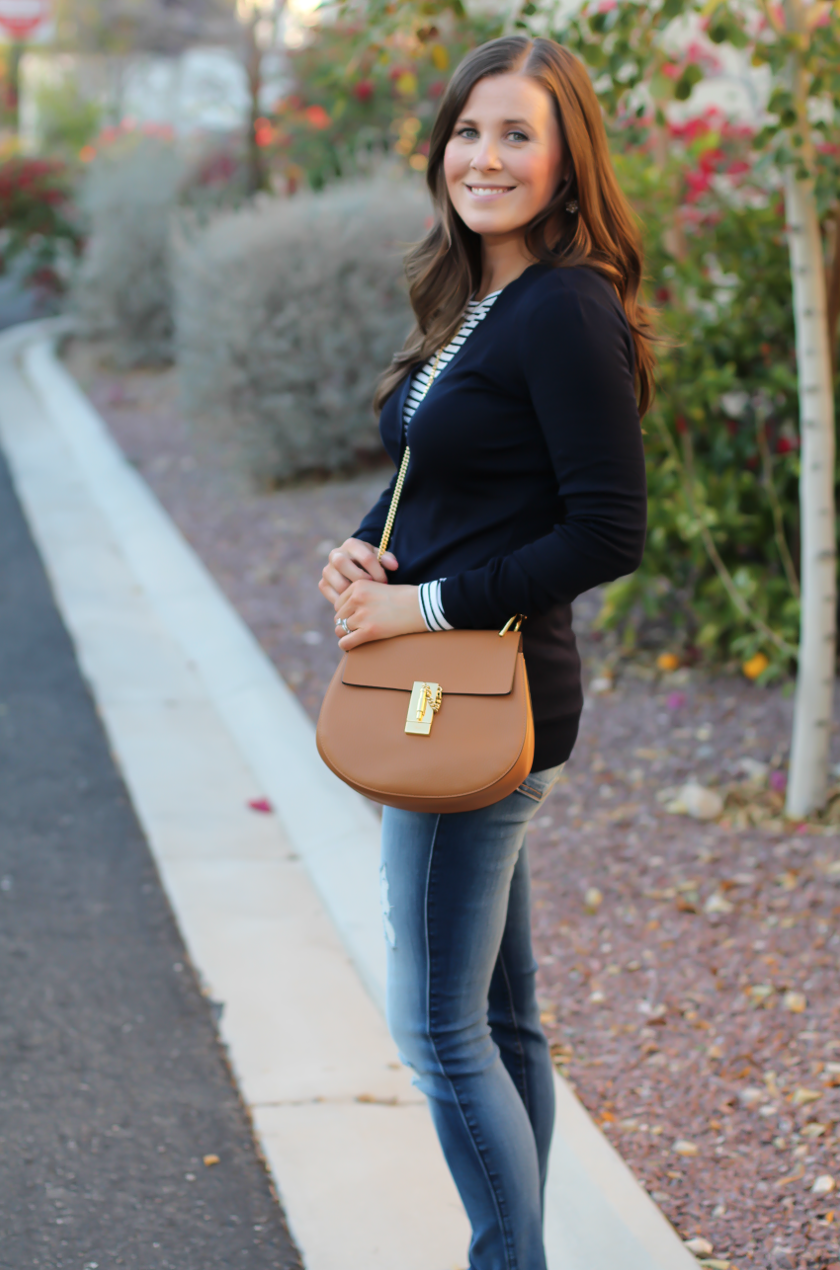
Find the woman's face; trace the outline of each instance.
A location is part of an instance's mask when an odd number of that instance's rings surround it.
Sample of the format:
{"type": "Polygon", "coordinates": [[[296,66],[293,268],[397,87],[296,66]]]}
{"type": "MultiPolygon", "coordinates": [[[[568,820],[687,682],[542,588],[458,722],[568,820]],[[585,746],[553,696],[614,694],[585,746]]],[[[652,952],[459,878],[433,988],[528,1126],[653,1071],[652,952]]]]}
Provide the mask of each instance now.
{"type": "Polygon", "coordinates": [[[467,227],[484,237],[508,237],[522,230],[551,201],[564,173],[565,153],[552,97],[541,85],[529,77],[514,72],[485,78],[476,83],[454,128],[444,154],[444,171],[450,200],[467,227]]]}

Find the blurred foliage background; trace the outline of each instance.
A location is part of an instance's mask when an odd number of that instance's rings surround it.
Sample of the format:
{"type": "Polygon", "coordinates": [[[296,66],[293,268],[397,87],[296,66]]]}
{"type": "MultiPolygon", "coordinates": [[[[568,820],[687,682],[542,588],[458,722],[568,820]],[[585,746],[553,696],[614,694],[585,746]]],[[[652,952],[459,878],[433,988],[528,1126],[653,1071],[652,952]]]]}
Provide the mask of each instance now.
{"type": "MultiPolygon", "coordinates": [[[[191,234],[252,205],[326,196],[336,184],[393,181],[395,206],[417,207],[403,187],[422,188],[431,123],[451,69],[469,48],[506,30],[553,35],[585,60],[602,101],[619,177],[639,216],[648,258],[647,298],[656,307],[661,336],[658,398],[645,423],[650,494],[650,532],[643,566],[608,589],[600,621],[619,655],[653,658],[665,648],[687,663],[749,665],[762,682],[791,671],[799,624],[798,416],[790,274],[778,159],[769,120],[785,118],[785,89],[757,65],[738,72],[759,105],[735,113],[702,87],[722,81],[744,49],[762,49],[737,6],[681,0],[604,0],[558,8],[532,0],[512,15],[441,0],[359,0],[315,8],[302,0],[296,11],[268,0],[195,0],[172,4],[94,4],[59,0],[55,55],[71,51],[176,56],[195,43],[224,45],[240,60],[249,103],[238,131],[186,136],[117,118],[70,76],[41,90],[41,155],[21,157],[8,130],[0,170],[0,252],[5,263],[28,248],[33,276],[52,269],[57,294],[72,271],[69,261],[88,240],[81,274],[92,329],[97,306],[118,340],[121,322],[135,322],[124,342],[134,361],[177,355],[173,307],[190,310],[190,296],[173,297],[169,224],[191,234]],[[124,304],[125,287],[115,284],[120,259],[127,260],[126,277],[146,278],[146,306],[124,304]],[[168,177],[145,195],[140,145],[168,177]],[[266,68],[271,57],[282,66],[270,92],[266,68]],[[136,216],[113,210],[132,202],[136,216]]],[[[840,309],[840,138],[836,85],[827,71],[813,86],[820,140],[819,194],[833,349],[840,309]]],[[[824,66],[840,68],[840,13],[826,4],[815,33],[824,66]]],[[[5,47],[2,98],[7,125],[14,111],[12,75],[19,50],[5,47]]],[[[288,218],[278,213],[259,222],[278,226],[277,250],[292,251],[288,218]]],[[[331,257],[336,277],[353,264],[353,235],[331,257]]],[[[265,327],[281,325],[282,294],[275,292],[265,327]]],[[[254,417],[282,409],[275,387],[272,403],[251,405],[254,417]]],[[[410,315],[396,304],[394,343],[410,315]]],[[[417,234],[416,212],[406,219],[405,239],[417,234]]],[[[297,421],[305,414],[297,400],[288,406],[297,421]]],[[[268,341],[262,356],[283,358],[268,341]]],[[[264,229],[259,250],[267,251],[271,231],[264,229]]]]}

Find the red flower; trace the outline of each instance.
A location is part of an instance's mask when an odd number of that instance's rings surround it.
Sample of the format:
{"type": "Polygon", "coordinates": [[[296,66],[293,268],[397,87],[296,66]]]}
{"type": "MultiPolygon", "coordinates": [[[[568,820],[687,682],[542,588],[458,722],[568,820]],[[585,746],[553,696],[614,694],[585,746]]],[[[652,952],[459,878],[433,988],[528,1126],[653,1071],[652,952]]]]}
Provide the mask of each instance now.
{"type": "Polygon", "coordinates": [[[681,435],[685,435],[688,431],[688,425],[684,416],[678,415],[675,421],[676,430],[681,435]]]}
{"type": "Polygon", "coordinates": [[[690,202],[694,201],[709,190],[711,186],[711,177],[709,173],[704,171],[690,172],[686,174],[686,183],[687,187],[686,196],[686,201],[690,202]]]}
{"type": "Polygon", "coordinates": [[[777,441],[776,446],[776,454],[783,454],[795,451],[798,447],[796,440],[792,440],[785,436],[780,436],[777,441]]]}
{"type": "Polygon", "coordinates": [[[736,160],[728,166],[727,171],[729,175],[739,175],[751,170],[751,166],[746,160],[736,160]]]}
{"type": "Polygon", "coordinates": [[[367,102],[374,95],[374,85],[372,81],[368,80],[361,80],[354,86],[353,91],[356,98],[361,102],[367,102]]]}
{"type": "Polygon", "coordinates": [[[307,108],[304,113],[307,120],[312,126],[320,130],[327,128],[331,125],[331,118],[323,106],[317,104],[307,108]]]}
{"type": "Polygon", "coordinates": [[[668,303],[672,297],[668,287],[663,286],[658,288],[655,293],[655,299],[660,303],[668,303]]]}
{"type": "Polygon", "coordinates": [[[442,80],[432,82],[428,89],[428,95],[432,98],[436,98],[442,95],[446,86],[446,82],[442,80]]]}

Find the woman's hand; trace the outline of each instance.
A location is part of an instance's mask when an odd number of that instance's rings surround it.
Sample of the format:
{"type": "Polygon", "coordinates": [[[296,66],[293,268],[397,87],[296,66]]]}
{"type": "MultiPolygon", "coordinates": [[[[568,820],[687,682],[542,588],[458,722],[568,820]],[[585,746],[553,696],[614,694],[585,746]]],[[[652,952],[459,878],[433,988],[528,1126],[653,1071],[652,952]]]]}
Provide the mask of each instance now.
{"type": "Polygon", "coordinates": [[[336,632],[341,650],[347,651],[367,642],[415,632],[424,632],[427,628],[421,612],[419,600],[419,587],[406,585],[387,585],[367,579],[353,581],[336,601],[336,632]],[[339,624],[343,619],[351,632],[347,635],[339,624]]]}
{"type": "Polygon", "coordinates": [[[387,571],[394,571],[399,564],[392,553],[384,552],[381,563],[377,559],[377,550],[364,541],[349,538],[339,547],[332,550],[329,555],[328,563],[323,570],[319,588],[326,599],[336,607],[339,599],[354,582],[368,580],[382,584],[387,582],[387,571]]]}

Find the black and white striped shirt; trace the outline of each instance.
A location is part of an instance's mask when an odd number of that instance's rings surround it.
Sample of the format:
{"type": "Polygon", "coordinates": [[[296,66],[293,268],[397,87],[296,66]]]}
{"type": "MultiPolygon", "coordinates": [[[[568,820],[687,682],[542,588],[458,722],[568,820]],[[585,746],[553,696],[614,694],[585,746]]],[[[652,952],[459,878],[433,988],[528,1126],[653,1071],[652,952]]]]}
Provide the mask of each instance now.
{"type": "MultiPolygon", "coordinates": [[[[442,350],[435,378],[437,378],[463,345],[469,335],[486,315],[502,291],[498,290],[489,294],[482,301],[472,300],[468,303],[464,322],[448,345],[442,350]]],[[[441,583],[445,578],[421,585],[419,589],[421,613],[428,630],[438,631],[454,629],[444,615],[441,601],[441,583]]],[[[403,415],[403,428],[407,427],[416,410],[429,388],[430,380],[436,359],[432,356],[414,375],[405,403],[403,415]]]]}

